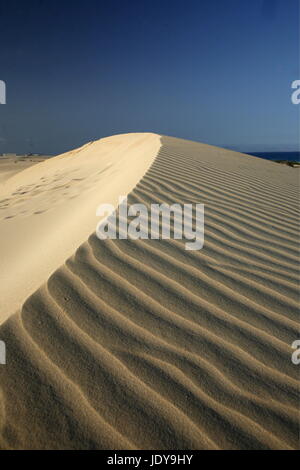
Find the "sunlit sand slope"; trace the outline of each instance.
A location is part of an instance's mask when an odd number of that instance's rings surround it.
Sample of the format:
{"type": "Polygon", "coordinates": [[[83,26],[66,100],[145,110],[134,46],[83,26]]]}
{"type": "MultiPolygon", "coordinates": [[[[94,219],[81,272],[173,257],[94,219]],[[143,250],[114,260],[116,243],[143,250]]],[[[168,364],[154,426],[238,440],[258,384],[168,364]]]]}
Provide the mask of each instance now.
{"type": "Polygon", "coordinates": [[[7,365],[0,367],[1,406],[0,410],[1,448],[142,449],[293,449],[299,447],[299,368],[291,362],[291,343],[299,337],[298,308],[298,174],[294,169],[223,149],[163,136],[162,146],[153,164],[129,196],[129,203],[205,203],[205,245],[201,251],[186,251],[181,240],[99,240],[93,233],[78,249],[24,304],[21,310],[2,325],[0,335],[7,345],[7,365]]]}
{"type": "Polygon", "coordinates": [[[97,221],[96,216],[96,209],[99,203],[110,203],[117,204],[119,194],[126,194],[133,189],[152,163],[160,147],[160,137],[154,134],[135,133],[113,136],[89,143],[80,148],[55,157],[20,172],[0,185],[0,258],[1,262],[0,279],[0,324],[20,307],[25,299],[37,289],[49,276],[52,272],[62,264],[95,229],[97,221]]]}

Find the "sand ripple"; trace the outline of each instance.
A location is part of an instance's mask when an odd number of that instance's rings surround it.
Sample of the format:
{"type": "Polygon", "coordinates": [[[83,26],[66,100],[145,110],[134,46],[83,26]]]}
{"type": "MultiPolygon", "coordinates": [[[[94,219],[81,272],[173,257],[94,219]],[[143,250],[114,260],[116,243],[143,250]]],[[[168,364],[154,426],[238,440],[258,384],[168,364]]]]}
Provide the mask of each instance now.
{"type": "Polygon", "coordinates": [[[1,403],[0,410],[0,444],[1,448],[142,449],[293,449],[299,447],[299,370],[291,361],[291,343],[299,336],[298,283],[298,234],[299,216],[297,175],[293,169],[237,153],[179,139],[163,137],[160,151],[150,168],[129,195],[129,203],[205,203],[205,245],[201,251],[185,251],[183,242],[178,240],[99,240],[93,233],[63,265],[59,267],[39,289],[25,301],[21,309],[0,327],[0,337],[7,344],[8,364],[0,368],[1,403]]]}

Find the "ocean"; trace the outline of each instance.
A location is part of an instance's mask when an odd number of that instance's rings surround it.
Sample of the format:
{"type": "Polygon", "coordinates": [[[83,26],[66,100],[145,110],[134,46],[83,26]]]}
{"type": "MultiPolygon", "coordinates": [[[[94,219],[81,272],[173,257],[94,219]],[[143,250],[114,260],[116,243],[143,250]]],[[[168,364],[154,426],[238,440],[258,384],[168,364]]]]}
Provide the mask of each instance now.
{"type": "Polygon", "coordinates": [[[300,162],[300,153],[299,151],[296,151],[292,152],[243,152],[260,158],[261,158],[269,160],[276,160],[293,161],[300,162]]]}

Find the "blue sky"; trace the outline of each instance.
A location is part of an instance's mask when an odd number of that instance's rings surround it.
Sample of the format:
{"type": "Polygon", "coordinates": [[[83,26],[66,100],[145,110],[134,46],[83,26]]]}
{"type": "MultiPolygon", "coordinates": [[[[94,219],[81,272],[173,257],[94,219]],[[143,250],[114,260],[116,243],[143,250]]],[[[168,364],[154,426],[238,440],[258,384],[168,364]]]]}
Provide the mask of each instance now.
{"type": "Polygon", "coordinates": [[[78,2],[74,1],[1,1],[0,9],[0,79],[7,83],[7,104],[0,106],[0,152],[21,152],[59,153],[79,146],[88,141],[117,133],[147,131],[176,136],[246,151],[283,150],[296,150],[299,143],[299,106],[291,104],[291,82],[299,78],[299,0],[184,0],[119,0],[78,2]]]}

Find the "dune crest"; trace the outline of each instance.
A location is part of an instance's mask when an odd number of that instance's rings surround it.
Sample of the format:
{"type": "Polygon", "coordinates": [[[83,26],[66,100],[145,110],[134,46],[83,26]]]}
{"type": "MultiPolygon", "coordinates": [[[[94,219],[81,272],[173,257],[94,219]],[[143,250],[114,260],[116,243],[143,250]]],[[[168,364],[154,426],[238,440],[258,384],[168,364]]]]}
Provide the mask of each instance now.
{"type": "MultiPolygon", "coordinates": [[[[132,177],[129,186],[129,203],[205,203],[205,247],[199,251],[185,251],[184,240],[99,240],[90,228],[85,240],[33,294],[26,298],[22,308],[0,326],[0,337],[7,345],[7,365],[0,367],[0,447],[22,449],[293,449],[299,448],[299,371],[291,361],[291,344],[298,336],[298,271],[299,187],[298,174],[291,168],[223,149],[180,139],[149,134],[138,134],[127,137],[119,136],[107,139],[96,185],[99,191],[97,202],[110,202],[109,181],[125,194],[121,175],[131,175],[136,164],[140,165],[138,182],[132,177]],[[124,163],[117,158],[126,151],[132,158],[124,163]],[[108,182],[103,187],[100,173],[105,171],[108,182]]],[[[93,143],[78,151],[57,158],[68,169],[73,158],[80,160],[84,172],[82,152],[88,155],[93,143]]],[[[41,170],[36,166],[26,171],[29,180],[41,170]]],[[[16,188],[25,172],[15,176],[16,188]]],[[[80,217],[74,204],[74,217],[80,217]]]]}
{"type": "Polygon", "coordinates": [[[99,203],[117,204],[119,194],[128,194],[138,182],[150,166],[160,147],[160,137],[154,134],[140,133],[133,133],[104,138],[94,142],[90,142],[79,148],[39,163],[16,174],[0,185],[0,231],[1,235],[0,254],[1,263],[0,280],[0,324],[20,307],[26,297],[33,293],[75,250],[95,229],[97,223],[96,210],[99,203]]]}

